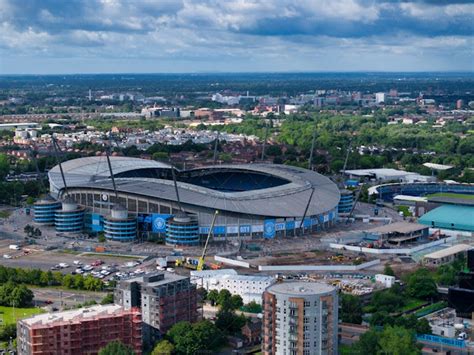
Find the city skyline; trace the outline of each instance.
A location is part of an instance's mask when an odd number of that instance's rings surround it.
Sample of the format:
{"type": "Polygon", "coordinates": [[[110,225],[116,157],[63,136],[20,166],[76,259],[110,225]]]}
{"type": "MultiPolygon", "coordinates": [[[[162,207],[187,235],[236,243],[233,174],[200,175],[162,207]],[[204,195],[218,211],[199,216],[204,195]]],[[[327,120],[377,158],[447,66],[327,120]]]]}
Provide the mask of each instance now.
{"type": "Polygon", "coordinates": [[[55,1],[22,1],[0,0],[0,74],[156,73],[161,72],[191,73],[200,72],[356,72],[360,71],[391,72],[445,71],[472,72],[473,23],[474,3],[470,1],[383,1],[377,2],[360,0],[320,1],[300,1],[296,4],[285,0],[258,2],[240,0],[223,2],[213,1],[55,1]]]}

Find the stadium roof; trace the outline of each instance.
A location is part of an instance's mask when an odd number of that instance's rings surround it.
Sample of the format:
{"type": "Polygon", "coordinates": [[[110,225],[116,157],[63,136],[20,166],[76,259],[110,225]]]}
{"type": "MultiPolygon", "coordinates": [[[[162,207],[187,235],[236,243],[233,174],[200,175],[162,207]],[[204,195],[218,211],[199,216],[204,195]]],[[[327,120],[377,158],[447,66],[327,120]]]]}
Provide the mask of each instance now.
{"type": "Polygon", "coordinates": [[[433,163],[428,163],[428,162],[423,164],[424,166],[434,170],[448,170],[452,168],[454,167],[450,165],[437,164],[433,163]]]}
{"type": "MultiPolygon", "coordinates": [[[[181,181],[177,182],[180,199],[183,205],[191,205],[231,212],[262,216],[277,217],[300,217],[304,215],[307,204],[313,188],[314,192],[308,207],[307,216],[324,213],[336,207],[339,201],[340,195],[339,190],[335,184],[326,177],[310,170],[284,165],[260,164],[247,164],[243,165],[220,165],[187,170],[191,172],[204,171],[235,171],[243,173],[250,172],[272,175],[287,180],[287,183],[272,187],[244,191],[230,192],[221,191],[181,181]]],[[[92,189],[113,190],[106,159],[105,157],[87,157],[68,161],[62,164],[68,188],[84,187],[92,189]]],[[[142,177],[115,178],[118,191],[131,194],[171,201],[176,201],[176,194],[173,181],[165,179],[142,177]]],[[[111,157],[111,164],[115,175],[123,172],[146,168],[171,169],[169,165],[150,160],[122,157],[111,157]]],[[[58,192],[64,187],[58,165],[48,173],[52,192],[58,192]]]]}
{"type": "Polygon", "coordinates": [[[447,229],[470,231],[474,231],[474,207],[470,206],[447,205],[443,205],[425,214],[419,218],[419,223],[425,224],[434,228],[447,229]]]}

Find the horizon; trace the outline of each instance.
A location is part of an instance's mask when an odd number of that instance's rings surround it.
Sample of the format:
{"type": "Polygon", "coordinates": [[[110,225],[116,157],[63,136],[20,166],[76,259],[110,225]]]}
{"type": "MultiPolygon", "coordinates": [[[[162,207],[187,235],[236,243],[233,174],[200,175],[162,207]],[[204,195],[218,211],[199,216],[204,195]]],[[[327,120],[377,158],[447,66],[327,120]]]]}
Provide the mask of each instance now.
{"type": "Polygon", "coordinates": [[[440,74],[459,74],[471,76],[474,76],[474,70],[443,70],[438,71],[434,70],[430,71],[370,71],[359,70],[361,71],[204,71],[188,72],[184,71],[180,72],[60,72],[43,74],[41,73],[14,73],[4,74],[0,73],[0,77],[17,76],[76,76],[81,75],[85,76],[90,75],[222,75],[269,74],[273,74],[277,75],[282,74],[391,74],[440,74]]]}

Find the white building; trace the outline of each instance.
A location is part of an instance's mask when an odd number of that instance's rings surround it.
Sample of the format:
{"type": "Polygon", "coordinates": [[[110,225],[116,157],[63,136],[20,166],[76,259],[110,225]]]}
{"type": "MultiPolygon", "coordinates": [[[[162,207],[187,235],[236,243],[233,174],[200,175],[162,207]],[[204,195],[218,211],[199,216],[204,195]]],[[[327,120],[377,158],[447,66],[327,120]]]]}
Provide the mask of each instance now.
{"type": "Polygon", "coordinates": [[[383,274],[376,274],[375,277],[375,282],[383,284],[386,288],[390,288],[395,282],[396,278],[393,276],[391,276],[383,274]]]}
{"type": "Polygon", "coordinates": [[[223,269],[219,270],[191,271],[191,283],[195,284],[196,286],[205,288],[207,291],[211,290],[215,290],[219,291],[226,288],[232,295],[239,295],[242,297],[244,304],[254,301],[260,305],[262,301],[262,295],[266,288],[272,285],[276,282],[276,279],[270,276],[239,275],[234,269],[223,269]]]}
{"type": "Polygon", "coordinates": [[[385,101],[385,93],[381,92],[375,94],[375,100],[377,104],[382,103],[386,102],[385,101]]]}

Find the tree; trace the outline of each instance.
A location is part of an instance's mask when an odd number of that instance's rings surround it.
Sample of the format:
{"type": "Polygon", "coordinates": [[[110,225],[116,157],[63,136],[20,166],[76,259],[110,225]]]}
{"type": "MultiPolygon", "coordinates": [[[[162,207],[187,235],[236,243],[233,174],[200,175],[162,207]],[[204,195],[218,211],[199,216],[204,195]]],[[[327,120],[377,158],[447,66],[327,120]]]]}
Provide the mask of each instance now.
{"type": "Polygon", "coordinates": [[[10,166],[8,158],[6,154],[0,154],[0,180],[3,180],[6,176],[8,173],[10,169],[10,166]]]}
{"type": "Polygon", "coordinates": [[[380,349],[378,352],[379,354],[402,355],[414,355],[421,354],[421,351],[416,342],[416,338],[414,332],[402,327],[394,326],[396,327],[388,326],[381,332],[378,342],[380,349]]]}
{"type": "Polygon", "coordinates": [[[188,322],[178,322],[167,332],[167,337],[175,346],[176,352],[180,354],[193,354],[201,352],[205,350],[210,351],[220,347],[222,343],[222,334],[218,328],[214,324],[207,320],[203,320],[192,325],[188,322]]]}
{"type": "Polygon", "coordinates": [[[211,303],[211,305],[215,305],[216,304],[218,300],[219,292],[216,290],[212,290],[208,292],[207,298],[211,303]]]}
{"type": "Polygon", "coordinates": [[[222,309],[232,309],[231,298],[232,296],[230,292],[226,289],[222,289],[219,293],[218,297],[217,298],[217,303],[221,308],[222,309]]]}
{"type": "Polygon", "coordinates": [[[384,269],[383,273],[386,275],[391,276],[395,276],[394,270],[392,268],[389,263],[386,263],[384,267],[384,269]]]}
{"type": "Polygon", "coordinates": [[[358,324],[362,324],[362,317],[363,313],[362,309],[362,305],[359,297],[353,295],[347,294],[342,294],[341,301],[341,312],[340,319],[344,322],[358,324]]]}
{"type": "Polygon", "coordinates": [[[135,353],[132,349],[121,342],[116,340],[109,343],[104,347],[100,349],[98,355],[134,355],[135,353]]]}
{"type": "Polygon", "coordinates": [[[367,355],[377,354],[380,348],[379,343],[379,338],[380,334],[376,329],[372,328],[360,336],[359,340],[353,345],[354,354],[367,355]]]}
{"type": "Polygon", "coordinates": [[[7,342],[12,338],[12,339],[16,338],[16,334],[17,330],[15,322],[10,324],[7,324],[3,326],[0,327],[0,341],[7,342]]]}
{"type": "Polygon", "coordinates": [[[17,307],[26,307],[31,305],[33,300],[34,296],[33,292],[24,285],[19,285],[13,289],[13,291],[11,294],[11,298],[10,305],[17,307]]]}
{"type": "Polygon", "coordinates": [[[181,321],[172,326],[168,332],[167,333],[167,337],[175,344],[177,344],[179,339],[182,337],[184,337],[192,330],[192,326],[189,322],[185,321],[181,321]]]}
{"type": "Polygon", "coordinates": [[[236,310],[243,306],[243,300],[241,296],[239,295],[232,295],[230,300],[231,306],[233,310],[236,310]]]}
{"type": "Polygon", "coordinates": [[[102,299],[100,303],[101,305],[110,304],[114,302],[114,295],[111,293],[108,294],[102,299]]]}
{"type": "Polygon", "coordinates": [[[433,276],[429,270],[425,268],[421,268],[413,272],[410,276],[409,274],[406,290],[409,295],[416,298],[427,300],[429,300],[437,296],[437,287],[435,282],[433,276]]]}
{"type": "Polygon", "coordinates": [[[247,322],[247,318],[243,315],[236,315],[230,310],[226,309],[222,309],[216,314],[217,320],[216,318],[215,324],[222,332],[231,334],[239,331],[247,322]]]}
{"type": "Polygon", "coordinates": [[[174,353],[175,348],[173,344],[167,340],[162,340],[157,344],[151,353],[151,355],[170,355],[174,353]]]}

